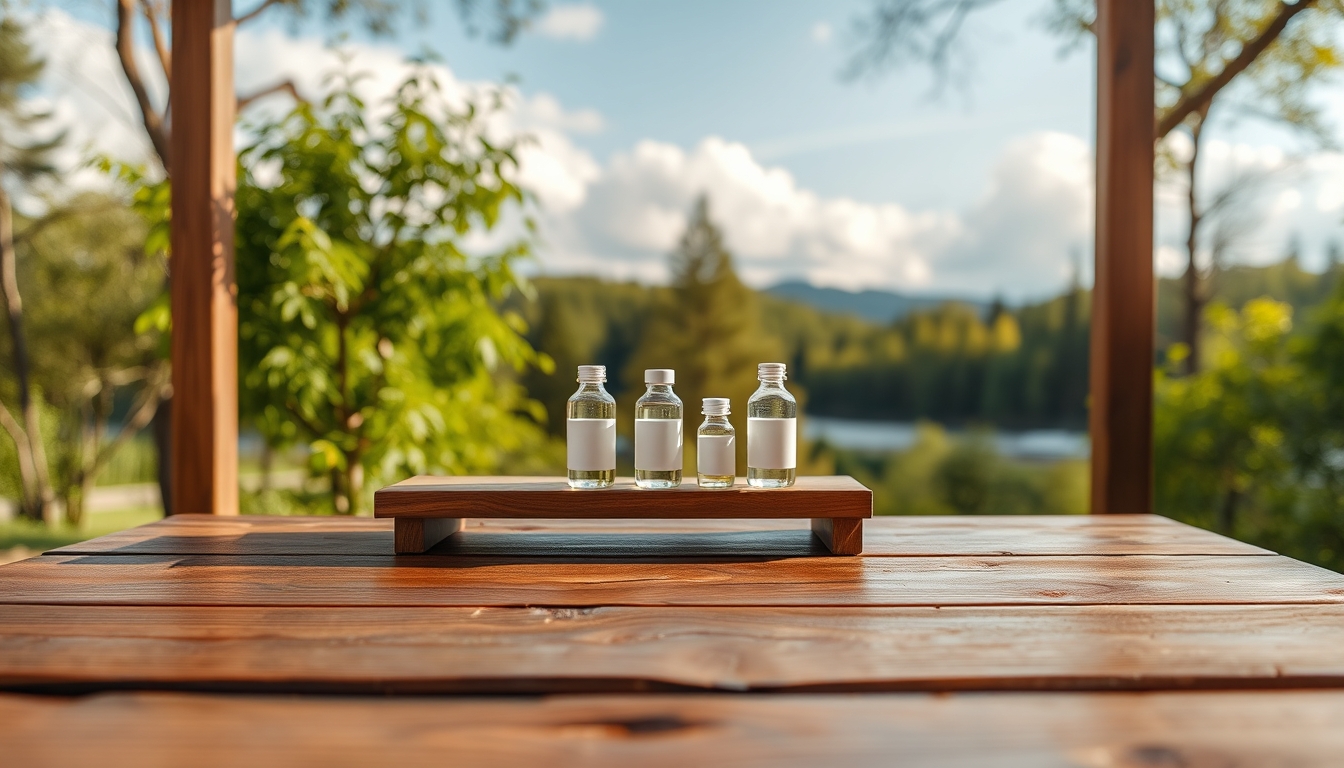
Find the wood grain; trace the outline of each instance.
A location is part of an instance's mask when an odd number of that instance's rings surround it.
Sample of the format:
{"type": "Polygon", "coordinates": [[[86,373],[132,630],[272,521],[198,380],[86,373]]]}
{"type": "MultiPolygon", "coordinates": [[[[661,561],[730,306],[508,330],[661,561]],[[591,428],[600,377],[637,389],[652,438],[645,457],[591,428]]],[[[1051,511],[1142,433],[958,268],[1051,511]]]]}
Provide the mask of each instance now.
{"type": "Polygon", "coordinates": [[[233,54],[235,29],[229,0],[172,0],[172,51],[171,160],[172,322],[171,346],[173,397],[172,401],[171,510],[181,513],[238,514],[237,445],[238,441],[237,344],[238,333],[234,260],[234,200],[236,161],[233,145],[235,101],[233,54]]]}
{"type": "Polygon", "coordinates": [[[396,554],[418,554],[426,551],[463,528],[463,520],[459,518],[402,518],[394,521],[394,550],[396,554]]]}
{"type": "MultiPolygon", "coordinates": [[[[896,556],[1167,555],[1265,555],[1266,550],[1150,514],[1097,516],[879,517],[866,521],[864,556],[896,556]]],[[[435,551],[460,554],[578,557],[643,556],[796,556],[821,553],[807,531],[807,521],[709,520],[504,520],[466,520],[465,533],[435,551]]],[[[392,521],[355,518],[242,516],[234,519],[187,514],[54,550],[58,554],[288,555],[385,555],[392,545],[392,521]]]]}
{"type": "Polygon", "coordinates": [[[1344,747],[1344,691],[1288,691],[1278,692],[1030,694],[883,694],[836,696],[637,695],[491,699],[251,697],[153,693],[109,694],[71,700],[0,695],[0,733],[9,761],[24,766],[238,766],[451,765],[734,766],[956,766],[1138,768],[1157,766],[1335,766],[1344,747]]]}
{"type": "Polygon", "coordinates": [[[1072,690],[1344,687],[1344,657],[1338,650],[1344,631],[1344,606],[1152,606],[877,608],[236,608],[235,607],[6,606],[0,612],[0,686],[27,690],[122,687],[179,687],[224,690],[429,693],[637,691],[665,687],[728,690],[1072,690]]]}
{"type": "Polygon", "coordinates": [[[872,517],[872,492],[848,476],[799,477],[795,486],[781,489],[749,488],[744,481],[728,489],[701,489],[692,482],[673,489],[656,490],[638,489],[631,478],[618,479],[614,487],[598,490],[571,490],[563,478],[541,477],[427,477],[419,476],[376,491],[374,517],[539,518],[755,518],[764,519],[838,517],[872,517]]]}
{"type": "Polygon", "coordinates": [[[1091,505],[1093,513],[1142,513],[1153,509],[1152,374],[1154,357],[1155,309],[1153,258],[1154,164],[1154,3],[1150,0],[1098,0],[1095,26],[1097,39],[1096,214],[1090,356],[1091,505]]]}
{"type": "Polygon", "coordinates": [[[812,518],[811,523],[811,531],[831,553],[839,555],[857,555],[863,552],[863,518],[812,518]]]}
{"type": "Polygon", "coordinates": [[[0,567],[0,602],[20,604],[483,606],[712,605],[847,606],[1069,604],[1273,604],[1344,602],[1344,576],[1283,557],[1152,556],[840,558],[640,559],[580,559],[430,555],[407,557],[184,556],[124,555],[44,556],[0,567]]]}

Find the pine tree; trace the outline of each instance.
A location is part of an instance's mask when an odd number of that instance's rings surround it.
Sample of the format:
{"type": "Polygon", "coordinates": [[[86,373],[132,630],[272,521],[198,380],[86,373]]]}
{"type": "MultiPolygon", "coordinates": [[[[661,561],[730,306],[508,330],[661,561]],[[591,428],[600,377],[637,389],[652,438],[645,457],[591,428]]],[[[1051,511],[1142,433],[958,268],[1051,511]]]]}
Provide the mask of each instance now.
{"type": "Polygon", "coordinates": [[[780,360],[779,341],[763,332],[756,294],[741,282],[734,270],[732,257],[723,241],[723,235],[711,219],[708,198],[702,195],[693,207],[688,225],[669,261],[673,287],[667,298],[655,308],[637,350],[624,373],[629,392],[619,412],[633,413],[633,402],[644,392],[643,373],[646,368],[675,368],[676,376],[675,390],[685,403],[686,469],[688,478],[694,478],[694,434],[701,421],[701,399],[705,397],[729,397],[733,405],[731,420],[739,435],[737,443],[739,471],[745,471],[746,443],[746,401],[756,388],[757,363],[780,360]]]}

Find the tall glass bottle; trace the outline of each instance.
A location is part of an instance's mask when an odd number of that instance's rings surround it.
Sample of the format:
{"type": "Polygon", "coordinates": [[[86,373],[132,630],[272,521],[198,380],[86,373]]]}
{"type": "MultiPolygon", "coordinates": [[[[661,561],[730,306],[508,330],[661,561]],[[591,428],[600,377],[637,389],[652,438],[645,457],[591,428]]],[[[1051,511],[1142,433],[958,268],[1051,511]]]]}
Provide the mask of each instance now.
{"type": "Polygon", "coordinates": [[[580,365],[578,369],[578,391],[567,401],[567,456],[568,482],[571,488],[607,488],[614,484],[616,476],[615,426],[616,404],[614,398],[605,390],[606,370],[603,365],[580,365]]]}
{"type": "Polygon", "coordinates": [[[674,371],[669,369],[650,369],[645,371],[646,393],[637,400],[635,408],[635,442],[634,459],[636,484],[640,487],[653,489],[678,487],[682,481],[683,461],[683,405],[672,389],[675,377],[674,371]]]}
{"type": "Polygon", "coordinates": [[[761,384],[748,401],[748,464],[747,481],[750,486],[764,488],[779,488],[793,485],[796,477],[797,404],[795,399],[784,387],[786,368],[784,363],[761,363],[758,367],[758,378],[761,384]]]}
{"type": "Polygon", "coordinates": [[[697,482],[701,488],[728,488],[734,484],[736,472],[735,431],[728,419],[731,402],[726,398],[703,398],[702,412],[706,417],[697,434],[697,482]]]}

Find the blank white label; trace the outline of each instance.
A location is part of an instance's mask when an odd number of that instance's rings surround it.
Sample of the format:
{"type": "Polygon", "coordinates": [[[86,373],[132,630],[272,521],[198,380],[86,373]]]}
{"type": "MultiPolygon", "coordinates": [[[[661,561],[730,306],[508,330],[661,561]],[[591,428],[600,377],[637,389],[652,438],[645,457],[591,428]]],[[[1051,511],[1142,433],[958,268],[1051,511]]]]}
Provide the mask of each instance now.
{"type": "Polygon", "coordinates": [[[615,439],[616,435],[615,419],[567,419],[567,468],[571,470],[588,471],[614,470],[616,466],[615,439]]]}
{"type": "Polygon", "coordinates": [[[735,475],[735,435],[699,435],[697,441],[697,472],[702,475],[723,477],[735,475]]]}
{"type": "Polygon", "coordinates": [[[635,419],[635,445],[634,458],[635,468],[640,470],[663,471],[681,470],[683,466],[683,423],[681,419],[635,419]]]}
{"type": "Polygon", "coordinates": [[[748,418],[748,467],[760,469],[788,469],[796,467],[796,418],[748,418]]]}

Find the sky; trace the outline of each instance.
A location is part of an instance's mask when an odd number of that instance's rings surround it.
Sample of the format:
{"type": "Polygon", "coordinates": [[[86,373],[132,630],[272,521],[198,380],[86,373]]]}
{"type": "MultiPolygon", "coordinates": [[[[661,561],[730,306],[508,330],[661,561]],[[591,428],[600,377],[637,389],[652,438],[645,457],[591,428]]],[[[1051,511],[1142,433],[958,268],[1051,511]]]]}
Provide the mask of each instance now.
{"type": "MultiPolygon", "coordinates": [[[[854,46],[852,26],[872,0],[740,0],[659,2],[552,2],[536,23],[508,48],[468,34],[448,3],[426,3],[428,18],[403,17],[391,36],[373,37],[357,27],[271,13],[238,32],[235,79],[242,94],[289,76],[310,96],[322,93],[323,76],[339,66],[331,46],[342,47],[357,69],[372,72],[366,94],[376,102],[404,76],[406,56],[432,55],[450,91],[463,96],[504,84],[511,98],[491,129],[532,139],[522,152],[520,178],[535,194],[539,232],[533,272],[595,275],[654,283],[667,280],[666,264],[696,196],[705,193],[744,279],[759,288],[792,278],[832,287],[1029,300],[1059,292],[1079,263],[1087,283],[1092,241],[1094,64],[1090,43],[1067,51],[1040,21],[1047,0],[1005,0],[967,22],[957,84],[940,89],[919,66],[856,82],[840,76],[854,46]]],[[[1344,240],[1344,158],[1263,123],[1230,115],[1215,122],[1206,145],[1206,189],[1257,179],[1227,258],[1253,263],[1277,260],[1295,243],[1308,267],[1320,268],[1328,243],[1344,240]]],[[[146,156],[146,146],[110,48],[110,4],[102,0],[68,0],[42,12],[36,37],[51,65],[43,94],[71,131],[71,164],[92,150],[131,159],[146,156]]],[[[1165,275],[1180,272],[1185,223],[1180,183],[1159,186],[1156,264],[1165,275]]],[[[1344,124],[1344,83],[1322,87],[1317,95],[1337,124],[1344,124]]],[[[283,97],[274,97],[255,109],[283,110],[283,97]]],[[[147,48],[143,68],[154,70],[147,48]]]]}

